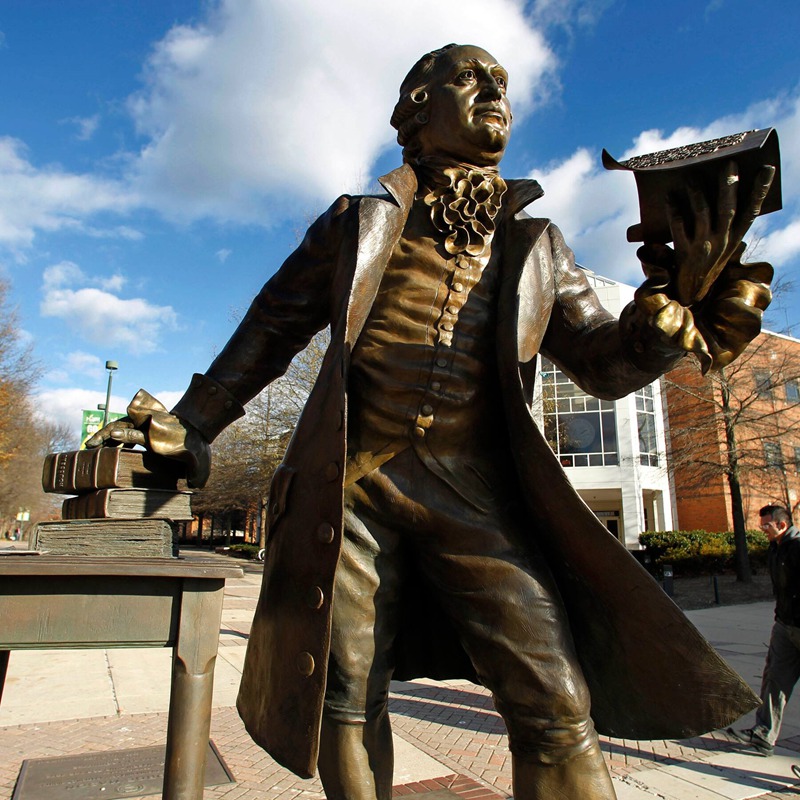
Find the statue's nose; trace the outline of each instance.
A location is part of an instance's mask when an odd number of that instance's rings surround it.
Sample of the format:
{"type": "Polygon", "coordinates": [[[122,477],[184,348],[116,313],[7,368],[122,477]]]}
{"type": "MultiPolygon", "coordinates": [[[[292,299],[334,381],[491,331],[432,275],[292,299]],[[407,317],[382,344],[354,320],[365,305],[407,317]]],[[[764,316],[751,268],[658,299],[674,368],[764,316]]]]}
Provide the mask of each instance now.
{"type": "Polygon", "coordinates": [[[498,82],[493,76],[488,76],[482,85],[480,94],[482,99],[495,100],[502,98],[502,90],[498,82]]]}

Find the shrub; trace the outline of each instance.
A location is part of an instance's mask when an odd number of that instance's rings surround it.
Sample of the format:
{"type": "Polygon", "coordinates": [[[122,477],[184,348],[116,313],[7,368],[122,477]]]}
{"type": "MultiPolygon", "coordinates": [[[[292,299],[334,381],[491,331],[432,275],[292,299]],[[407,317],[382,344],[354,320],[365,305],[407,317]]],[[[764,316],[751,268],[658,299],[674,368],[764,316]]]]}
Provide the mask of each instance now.
{"type": "Polygon", "coordinates": [[[255,559],[260,548],[257,544],[244,543],[242,544],[235,544],[230,546],[229,550],[231,555],[244,558],[255,559]]]}
{"type": "MultiPolygon", "coordinates": [[[[653,565],[661,569],[664,564],[672,564],[676,576],[702,575],[735,570],[735,548],[733,532],[713,532],[702,530],[692,531],[647,531],[639,536],[640,543],[645,547],[653,565]]],[[[765,567],[768,542],[766,535],[760,531],[746,531],[747,543],[751,564],[755,570],[765,567]]]]}

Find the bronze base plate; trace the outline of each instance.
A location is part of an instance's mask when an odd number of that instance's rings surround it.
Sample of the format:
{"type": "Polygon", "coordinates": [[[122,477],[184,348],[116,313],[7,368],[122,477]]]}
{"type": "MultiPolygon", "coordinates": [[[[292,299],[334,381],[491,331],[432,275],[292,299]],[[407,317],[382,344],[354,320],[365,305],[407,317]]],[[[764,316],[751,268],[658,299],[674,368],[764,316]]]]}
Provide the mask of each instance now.
{"type": "MultiPolygon", "coordinates": [[[[74,756],[32,759],[23,761],[12,800],[111,800],[118,798],[161,794],[165,761],[165,746],[148,747],[90,753],[74,756]]],[[[205,786],[212,786],[236,782],[213,742],[209,741],[209,748],[206,759],[205,786]]]]}

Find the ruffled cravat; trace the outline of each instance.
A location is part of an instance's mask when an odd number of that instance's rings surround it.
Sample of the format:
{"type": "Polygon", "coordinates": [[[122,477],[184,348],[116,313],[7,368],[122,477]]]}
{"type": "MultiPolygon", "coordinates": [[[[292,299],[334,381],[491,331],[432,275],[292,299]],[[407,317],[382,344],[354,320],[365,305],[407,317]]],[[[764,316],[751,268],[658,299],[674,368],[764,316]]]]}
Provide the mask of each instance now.
{"type": "Polygon", "coordinates": [[[496,226],[495,220],[500,209],[506,185],[496,169],[486,167],[479,169],[473,166],[435,157],[422,157],[415,166],[421,186],[428,190],[422,199],[430,209],[431,220],[436,229],[445,235],[444,247],[449,254],[456,255],[464,252],[471,256],[481,255],[492,240],[496,226]]]}

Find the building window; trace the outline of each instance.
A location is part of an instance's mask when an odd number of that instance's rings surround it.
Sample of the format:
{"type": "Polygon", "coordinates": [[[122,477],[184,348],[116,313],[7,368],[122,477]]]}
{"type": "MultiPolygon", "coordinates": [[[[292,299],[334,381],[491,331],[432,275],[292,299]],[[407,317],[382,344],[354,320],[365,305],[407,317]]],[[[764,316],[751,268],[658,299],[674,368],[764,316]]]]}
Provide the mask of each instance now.
{"type": "Polygon", "coordinates": [[[796,380],[791,380],[786,382],[785,386],[786,390],[786,398],[787,402],[796,402],[800,401],[800,383],[796,380]]]}
{"type": "Polygon", "coordinates": [[[780,444],[775,442],[764,442],[764,453],[765,463],[768,468],[784,468],[783,459],[780,444]]]}
{"type": "Polygon", "coordinates": [[[755,386],[758,397],[765,399],[771,399],[772,393],[772,380],[769,372],[761,370],[755,370],[754,373],[755,386]]]}
{"type": "Polygon", "coordinates": [[[635,393],[639,446],[639,457],[641,465],[658,467],[659,463],[659,457],[656,430],[654,399],[652,385],[647,385],[635,393]]]}
{"type": "Polygon", "coordinates": [[[564,467],[617,466],[619,461],[614,403],[589,396],[578,387],[551,362],[543,358],[542,372],[545,437],[564,467]]]}

